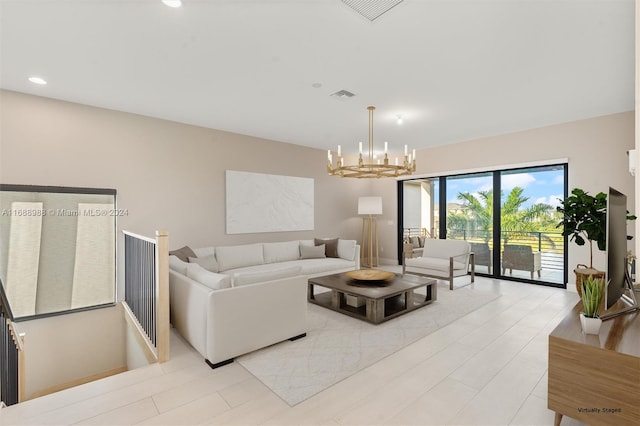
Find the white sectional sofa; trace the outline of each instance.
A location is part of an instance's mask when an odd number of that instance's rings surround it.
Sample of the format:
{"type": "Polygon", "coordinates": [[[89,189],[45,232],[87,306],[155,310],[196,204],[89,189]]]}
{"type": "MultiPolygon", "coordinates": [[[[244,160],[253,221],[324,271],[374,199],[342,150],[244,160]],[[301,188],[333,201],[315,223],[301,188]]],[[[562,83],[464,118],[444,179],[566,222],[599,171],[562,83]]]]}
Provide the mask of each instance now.
{"type": "Polygon", "coordinates": [[[171,321],[176,330],[198,351],[213,368],[232,362],[235,357],[284,340],[305,337],[307,328],[307,278],[359,269],[360,248],[354,240],[331,239],[326,246],[315,246],[314,240],[296,240],[285,242],[199,248],[192,250],[184,247],[169,256],[170,274],[170,299],[171,321]],[[333,251],[329,254],[338,257],[326,257],[326,251],[331,247],[333,251]]]}

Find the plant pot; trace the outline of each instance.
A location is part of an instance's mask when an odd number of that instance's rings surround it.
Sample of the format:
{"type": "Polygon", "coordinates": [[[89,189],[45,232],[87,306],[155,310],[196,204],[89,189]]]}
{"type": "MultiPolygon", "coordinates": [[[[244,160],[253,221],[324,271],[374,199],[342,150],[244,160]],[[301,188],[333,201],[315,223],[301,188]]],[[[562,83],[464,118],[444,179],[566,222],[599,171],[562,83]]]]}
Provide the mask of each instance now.
{"type": "Polygon", "coordinates": [[[605,272],[592,268],[588,268],[586,265],[578,264],[576,269],[573,270],[576,276],[576,288],[577,292],[580,297],[582,296],[582,291],[581,284],[583,276],[590,276],[588,275],[594,276],[594,278],[605,278],[605,272]]]}
{"type": "Polygon", "coordinates": [[[583,333],[588,334],[592,334],[596,335],[600,333],[599,332],[602,322],[601,318],[595,318],[585,317],[584,313],[580,313],[580,320],[582,328],[583,333]]]}

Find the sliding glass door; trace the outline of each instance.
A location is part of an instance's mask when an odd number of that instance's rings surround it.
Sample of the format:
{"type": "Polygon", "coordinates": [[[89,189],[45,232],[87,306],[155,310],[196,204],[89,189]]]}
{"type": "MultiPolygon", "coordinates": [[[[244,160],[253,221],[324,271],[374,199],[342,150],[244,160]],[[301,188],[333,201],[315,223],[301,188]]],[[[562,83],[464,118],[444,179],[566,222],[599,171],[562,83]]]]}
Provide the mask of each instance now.
{"type": "Polygon", "coordinates": [[[489,274],[493,273],[492,251],[493,247],[493,177],[492,173],[475,174],[452,176],[446,177],[446,239],[463,239],[469,241],[476,256],[476,272],[489,274]]]}
{"type": "Polygon", "coordinates": [[[416,232],[412,228],[430,229],[427,235],[438,238],[469,240],[476,257],[476,273],[494,277],[559,286],[563,286],[567,279],[565,245],[560,229],[555,226],[561,221],[555,208],[566,195],[566,164],[555,165],[416,179],[401,182],[399,186],[402,202],[399,207],[402,211],[402,238],[405,242],[416,232]]]}
{"type": "Polygon", "coordinates": [[[564,168],[552,167],[538,167],[500,172],[501,202],[500,208],[501,216],[501,255],[502,275],[537,281],[556,283],[564,283],[564,239],[561,232],[556,226],[561,220],[556,210],[560,200],[564,199],[565,184],[564,168]]]}

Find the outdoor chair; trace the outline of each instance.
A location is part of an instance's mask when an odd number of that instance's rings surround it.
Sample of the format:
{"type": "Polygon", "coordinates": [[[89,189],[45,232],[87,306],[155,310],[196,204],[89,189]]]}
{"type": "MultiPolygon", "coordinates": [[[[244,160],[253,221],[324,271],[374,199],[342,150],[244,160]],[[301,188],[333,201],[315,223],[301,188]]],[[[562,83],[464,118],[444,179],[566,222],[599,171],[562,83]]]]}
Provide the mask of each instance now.
{"type": "Polygon", "coordinates": [[[541,275],[541,253],[538,251],[533,251],[530,245],[505,245],[502,255],[502,274],[504,275],[507,269],[509,269],[512,276],[513,269],[527,271],[531,273],[531,279],[534,279],[534,272],[537,272],[539,279],[541,275]]]}
{"type": "Polygon", "coordinates": [[[492,260],[493,255],[492,251],[489,247],[488,243],[474,243],[470,243],[471,247],[471,251],[475,254],[475,264],[485,266],[488,268],[488,274],[492,274],[492,260]]]}

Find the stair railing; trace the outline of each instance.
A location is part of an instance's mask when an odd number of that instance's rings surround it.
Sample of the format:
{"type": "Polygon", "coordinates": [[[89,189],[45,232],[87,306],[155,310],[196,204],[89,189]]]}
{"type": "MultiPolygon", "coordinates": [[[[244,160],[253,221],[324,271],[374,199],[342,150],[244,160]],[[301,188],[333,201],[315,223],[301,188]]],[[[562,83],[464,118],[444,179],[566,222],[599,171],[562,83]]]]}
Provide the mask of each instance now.
{"type": "Polygon", "coordinates": [[[138,335],[144,336],[143,342],[155,357],[155,361],[164,362],[169,361],[170,343],[169,295],[168,248],[168,233],[163,231],[156,231],[156,238],[149,238],[123,230],[125,241],[125,300],[123,304],[127,320],[139,331],[138,335]]]}
{"type": "Polygon", "coordinates": [[[8,406],[24,401],[25,381],[24,344],[24,334],[19,334],[13,321],[14,318],[2,283],[0,279],[0,401],[8,406]]]}

